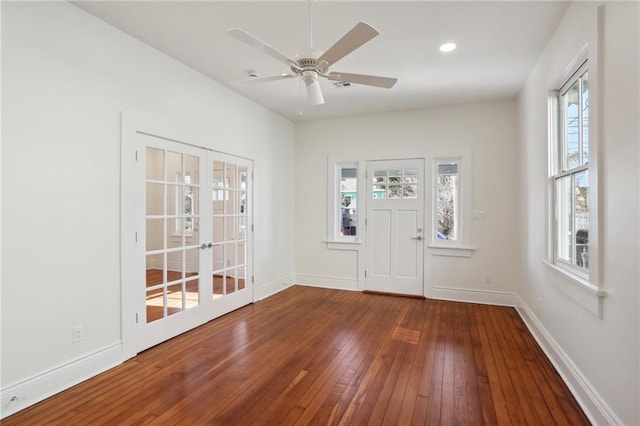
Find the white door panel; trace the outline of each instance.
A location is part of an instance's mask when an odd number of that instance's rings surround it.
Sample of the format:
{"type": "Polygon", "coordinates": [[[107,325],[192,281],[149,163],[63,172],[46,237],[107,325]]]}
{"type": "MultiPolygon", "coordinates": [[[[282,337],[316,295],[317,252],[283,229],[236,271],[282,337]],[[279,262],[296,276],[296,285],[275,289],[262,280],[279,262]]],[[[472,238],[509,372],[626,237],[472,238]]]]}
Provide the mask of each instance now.
{"type": "Polygon", "coordinates": [[[387,277],[391,274],[391,265],[390,261],[391,255],[391,211],[379,209],[372,212],[371,221],[372,225],[370,235],[372,250],[372,254],[371,273],[376,276],[387,277]]]}
{"type": "Polygon", "coordinates": [[[365,289],[371,291],[422,296],[424,292],[423,285],[423,248],[424,162],[420,159],[367,161],[367,243],[365,289]]]}

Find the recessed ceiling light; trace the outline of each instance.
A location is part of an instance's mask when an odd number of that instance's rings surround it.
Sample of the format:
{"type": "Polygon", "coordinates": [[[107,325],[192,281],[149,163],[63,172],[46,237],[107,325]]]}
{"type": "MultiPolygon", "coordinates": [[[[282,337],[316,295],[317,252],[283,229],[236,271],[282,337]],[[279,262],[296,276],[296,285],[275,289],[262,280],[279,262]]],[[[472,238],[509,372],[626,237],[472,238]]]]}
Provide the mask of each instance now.
{"type": "Polygon", "coordinates": [[[439,48],[439,50],[442,52],[450,52],[456,49],[457,45],[455,43],[451,42],[449,42],[442,44],[439,48]]]}

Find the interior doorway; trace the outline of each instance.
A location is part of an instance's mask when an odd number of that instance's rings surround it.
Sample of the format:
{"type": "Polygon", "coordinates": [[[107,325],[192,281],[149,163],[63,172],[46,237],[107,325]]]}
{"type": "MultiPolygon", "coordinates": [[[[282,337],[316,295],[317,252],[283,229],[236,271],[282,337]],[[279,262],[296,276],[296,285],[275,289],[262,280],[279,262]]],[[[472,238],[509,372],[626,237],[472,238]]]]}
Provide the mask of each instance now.
{"type": "Polygon", "coordinates": [[[217,317],[253,302],[252,257],[252,188],[253,164],[251,160],[182,143],[170,138],[137,131],[129,141],[134,144],[135,158],[127,175],[131,187],[127,191],[131,198],[130,209],[123,214],[123,242],[132,230],[135,236],[132,247],[123,245],[123,285],[131,289],[123,294],[134,299],[131,304],[135,314],[135,353],[162,342],[217,317]],[[125,253],[134,258],[124,260],[125,253]]]}

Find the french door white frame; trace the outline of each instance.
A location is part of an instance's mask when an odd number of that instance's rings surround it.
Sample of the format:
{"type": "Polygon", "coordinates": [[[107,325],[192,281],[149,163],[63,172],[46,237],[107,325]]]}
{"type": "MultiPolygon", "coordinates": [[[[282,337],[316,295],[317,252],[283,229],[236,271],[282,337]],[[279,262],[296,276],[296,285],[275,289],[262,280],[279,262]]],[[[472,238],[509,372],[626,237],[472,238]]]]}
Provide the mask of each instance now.
{"type": "MultiPolygon", "coordinates": [[[[123,359],[131,358],[140,351],[141,340],[139,334],[141,317],[140,312],[141,292],[139,278],[140,263],[145,261],[145,242],[141,241],[140,222],[140,212],[143,216],[145,201],[138,188],[145,178],[140,162],[141,151],[145,149],[144,138],[159,138],[174,144],[180,144],[188,150],[200,150],[224,161],[239,160],[248,165],[252,176],[253,160],[213,150],[191,142],[198,140],[197,136],[185,134],[184,130],[178,131],[163,121],[141,115],[122,112],[121,121],[121,235],[120,253],[121,265],[120,277],[121,287],[121,331],[123,359]]],[[[241,296],[242,303],[247,304],[255,301],[253,281],[253,192],[251,187],[248,198],[246,280],[246,287],[241,296]]],[[[203,323],[230,311],[226,301],[217,300],[215,308],[197,314],[197,322],[203,323]]],[[[201,191],[205,191],[204,175],[201,191]]],[[[237,294],[225,297],[238,299],[237,294]]],[[[181,332],[187,331],[190,327],[184,330],[175,330],[181,332]]],[[[252,179],[248,185],[253,185],[252,179]]]]}

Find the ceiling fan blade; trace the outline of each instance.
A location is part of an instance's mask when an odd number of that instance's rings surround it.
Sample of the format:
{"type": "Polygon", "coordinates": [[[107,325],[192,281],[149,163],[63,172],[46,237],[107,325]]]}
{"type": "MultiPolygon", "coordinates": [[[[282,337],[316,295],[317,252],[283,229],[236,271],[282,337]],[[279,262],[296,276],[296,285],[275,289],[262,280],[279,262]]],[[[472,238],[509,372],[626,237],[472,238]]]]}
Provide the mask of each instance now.
{"type": "Polygon", "coordinates": [[[227,34],[242,42],[259,50],[277,60],[287,65],[299,68],[295,60],[292,59],[276,49],[260,40],[243,30],[238,28],[233,28],[226,31],[227,34]]]}
{"type": "Polygon", "coordinates": [[[279,74],[281,75],[259,78],[252,78],[234,82],[233,85],[239,86],[259,84],[268,82],[277,81],[298,77],[298,75],[292,74],[279,74]]]}
{"type": "Polygon", "coordinates": [[[317,105],[324,104],[324,100],[319,82],[316,80],[311,83],[306,85],[307,93],[308,97],[308,101],[310,105],[317,105]]]}
{"type": "Polygon", "coordinates": [[[372,86],[384,88],[392,88],[397,81],[397,78],[381,77],[368,75],[337,72],[331,72],[324,77],[334,81],[344,81],[352,83],[372,86]]]}
{"type": "Polygon", "coordinates": [[[322,55],[317,60],[317,64],[326,63],[326,67],[327,67],[335,63],[345,56],[358,48],[379,34],[378,31],[369,25],[363,22],[359,22],[345,35],[339,40],[322,55]]]}

